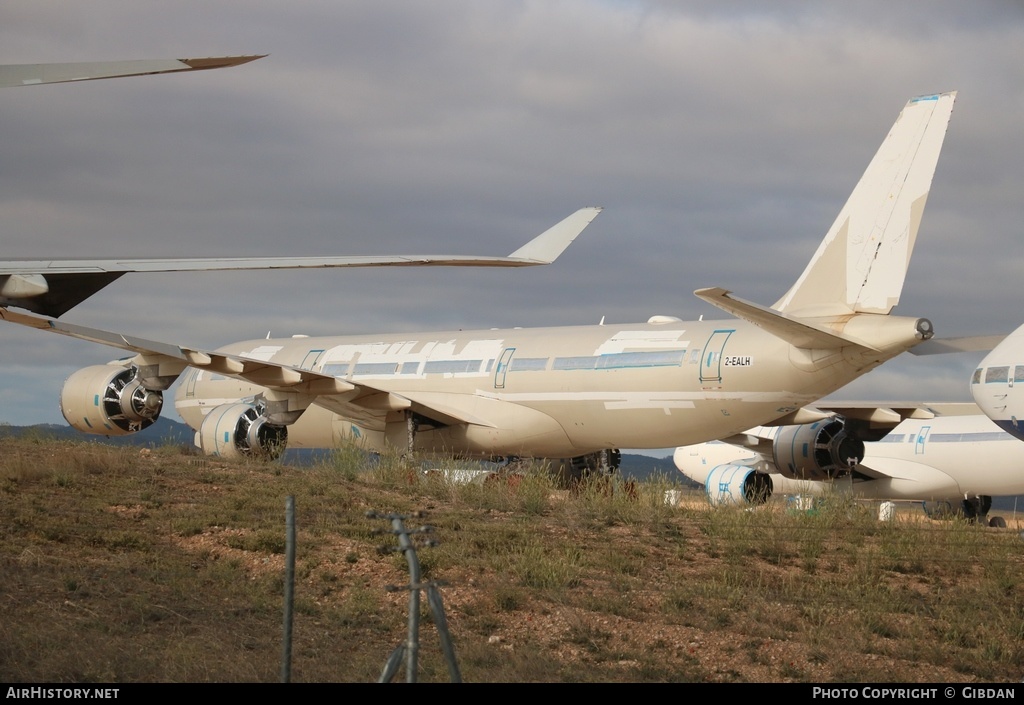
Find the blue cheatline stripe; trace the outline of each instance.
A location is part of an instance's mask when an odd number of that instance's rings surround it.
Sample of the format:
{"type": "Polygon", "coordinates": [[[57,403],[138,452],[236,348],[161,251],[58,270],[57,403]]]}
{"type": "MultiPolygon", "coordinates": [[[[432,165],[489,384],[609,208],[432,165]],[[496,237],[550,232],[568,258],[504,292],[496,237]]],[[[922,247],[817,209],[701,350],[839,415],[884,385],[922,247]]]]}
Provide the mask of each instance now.
{"type": "Polygon", "coordinates": [[[994,431],[990,432],[960,433],[931,433],[928,440],[934,443],[967,442],[1015,441],[1016,439],[1006,433],[999,431],[994,431]]]}
{"type": "Polygon", "coordinates": [[[938,94],[934,94],[930,95],[922,96],[912,98],[910,102],[914,103],[918,102],[927,101],[936,101],[940,98],[938,94]]]}

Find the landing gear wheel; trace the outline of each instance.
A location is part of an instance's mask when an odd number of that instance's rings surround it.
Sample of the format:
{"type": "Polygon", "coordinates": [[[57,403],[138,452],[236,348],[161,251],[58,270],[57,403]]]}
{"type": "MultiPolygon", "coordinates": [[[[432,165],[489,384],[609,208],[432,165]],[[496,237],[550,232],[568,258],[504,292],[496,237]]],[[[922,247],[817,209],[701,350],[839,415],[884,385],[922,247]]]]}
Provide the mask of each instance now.
{"type": "Polygon", "coordinates": [[[982,495],[971,498],[965,498],[961,503],[961,507],[964,518],[969,522],[985,524],[987,515],[991,507],[992,500],[991,496],[982,495]]]}

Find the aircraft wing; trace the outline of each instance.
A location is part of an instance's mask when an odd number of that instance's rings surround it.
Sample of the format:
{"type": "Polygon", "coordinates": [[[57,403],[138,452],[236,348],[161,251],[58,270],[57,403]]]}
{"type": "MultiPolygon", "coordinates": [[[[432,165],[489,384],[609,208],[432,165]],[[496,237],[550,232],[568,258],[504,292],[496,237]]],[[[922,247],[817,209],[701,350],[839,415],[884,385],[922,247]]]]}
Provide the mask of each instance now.
{"type": "Polygon", "coordinates": [[[772,422],[723,439],[723,443],[743,447],[770,457],[776,427],[811,423],[839,416],[844,418],[848,426],[855,428],[864,440],[876,441],[886,435],[903,421],[909,419],[930,419],[941,416],[968,416],[983,415],[982,410],[973,402],[910,402],[842,401],[834,402],[822,401],[808,407],[802,407],[772,422]]]}
{"type": "MultiPolygon", "coordinates": [[[[868,439],[860,461],[847,468],[849,480],[855,483],[874,481],[869,496],[890,499],[930,499],[938,495],[955,497],[963,492],[979,494],[996,494],[1004,476],[1019,483],[1019,460],[1007,456],[1021,451],[1018,443],[996,428],[973,403],[898,404],[881,409],[888,413],[902,412],[909,421],[895,428],[896,438],[868,439]]],[[[690,478],[701,483],[715,473],[714,481],[732,482],[730,473],[742,474],[747,469],[773,476],[774,490],[787,493],[799,493],[829,486],[821,475],[826,458],[817,458],[819,452],[829,456],[829,444],[836,437],[834,428],[819,435],[787,433],[777,428],[757,427],[719,441],[678,448],[674,456],[677,467],[690,478]],[[817,477],[802,479],[791,475],[802,463],[805,471],[817,469],[817,477]]],[[[867,403],[856,403],[853,408],[836,407],[845,411],[866,413],[870,408],[867,403]]]]}
{"type": "Polygon", "coordinates": [[[304,407],[314,403],[364,424],[369,428],[382,428],[386,412],[410,409],[442,425],[465,423],[492,426],[489,422],[441,400],[426,396],[412,398],[361,382],[351,382],[310,370],[242,356],[181,346],[68,323],[29,314],[23,314],[0,306],[0,320],[109,346],[136,353],[133,362],[152,376],[168,379],[164,389],[188,366],[257,384],[281,395],[292,395],[303,400],[300,405],[304,407]]]}
{"type": "MultiPolygon", "coordinates": [[[[752,468],[763,474],[775,474],[780,472],[774,457],[772,438],[766,435],[766,428],[760,427],[721,440],[716,446],[716,455],[719,462],[752,468]]],[[[864,459],[856,467],[855,476],[858,481],[866,479],[878,480],[890,476],[886,471],[875,468],[870,460],[864,459]]],[[[681,467],[679,468],[692,480],[703,483],[699,473],[688,472],[681,467]]]]}
{"type": "Polygon", "coordinates": [[[433,255],[389,255],[298,257],[239,257],[162,259],[32,260],[0,260],[0,306],[14,306],[47,316],[58,317],[125,274],[131,272],[167,272],[395,266],[524,267],[551,264],[601,212],[601,207],[589,207],[578,210],[507,256],[433,255]]]}
{"type": "MultiPolygon", "coordinates": [[[[754,456],[743,463],[767,473],[778,472],[774,458],[775,442],[780,431],[779,426],[811,423],[825,420],[833,416],[843,416],[845,428],[854,431],[857,437],[864,441],[877,442],[886,436],[902,422],[908,419],[924,420],[947,416],[976,416],[984,413],[974,402],[820,402],[811,407],[804,407],[776,421],[770,426],[760,426],[720,440],[724,443],[751,452],[754,456]]],[[[869,457],[858,464],[854,473],[855,479],[882,479],[899,477],[888,470],[876,467],[869,457]]]]}
{"type": "Polygon", "coordinates": [[[7,87],[68,82],[202,70],[235,66],[253,61],[267,55],[247,55],[245,56],[215,57],[192,59],[140,60],[99,62],[53,63],[39,64],[0,65],[0,87],[7,87]]]}
{"type": "Polygon", "coordinates": [[[855,401],[840,401],[832,402],[824,400],[807,407],[802,407],[765,425],[771,427],[815,422],[836,415],[866,423],[872,428],[893,428],[905,419],[927,419],[939,416],[954,416],[979,415],[984,412],[973,402],[855,401]]]}
{"type": "Polygon", "coordinates": [[[940,416],[966,416],[981,415],[983,411],[973,402],[880,402],[876,401],[854,402],[833,402],[824,401],[814,404],[815,408],[829,413],[866,421],[880,427],[889,425],[894,426],[905,419],[928,419],[940,416]]]}

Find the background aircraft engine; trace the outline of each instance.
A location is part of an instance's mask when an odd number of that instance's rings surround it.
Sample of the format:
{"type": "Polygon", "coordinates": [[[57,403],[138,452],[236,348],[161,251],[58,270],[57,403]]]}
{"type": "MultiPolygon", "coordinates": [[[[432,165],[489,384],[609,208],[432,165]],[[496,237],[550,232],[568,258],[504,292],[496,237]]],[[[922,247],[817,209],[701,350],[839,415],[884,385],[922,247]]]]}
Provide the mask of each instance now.
{"type": "Polygon", "coordinates": [[[772,494],[773,488],[772,480],[768,475],[757,472],[749,466],[731,465],[719,465],[711,471],[705,481],[705,491],[711,506],[722,506],[735,505],[739,506],[764,504],[772,494]]]}
{"type": "Polygon", "coordinates": [[[849,472],[865,457],[865,442],[847,432],[843,419],[836,417],[830,419],[802,425],[781,427],[773,443],[773,453],[775,464],[780,474],[791,479],[819,481],[831,479],[849,472]]]}
{"type": "Polygon", "coordinates": [[[98,365],[81,369],[69,376],[62,387],[60,405],[62,413],[72,427],[86,433],[113,436],[128,435],[147,428],[157,420],[162,409],[163,399],[162,392],[145,388],[136,378],[137,369],[114,365],[98,365]]]}
{"type": "Polygon", "coordinates": [[[201,450],[204,454],[235,458],[244,457],[254,457],[277,458],[284,450],[287,443],[287,427],[269,423],[262,413],[262,409],[254,404],[242,403],[220,405],[214,408],[203,420],[199,433],[201,450]]]}

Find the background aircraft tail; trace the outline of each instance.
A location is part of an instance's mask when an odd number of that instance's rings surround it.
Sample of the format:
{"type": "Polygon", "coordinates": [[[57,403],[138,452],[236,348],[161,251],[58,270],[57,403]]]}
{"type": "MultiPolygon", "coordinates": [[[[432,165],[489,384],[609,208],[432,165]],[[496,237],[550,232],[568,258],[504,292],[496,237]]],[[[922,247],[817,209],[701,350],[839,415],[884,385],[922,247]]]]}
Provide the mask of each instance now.
{"type": "Polygon", "coordinates": [[[832,316],[858,312],[888,314],[898,302],[956,95],[956,91],[913,98],[907,103],[807,267],[794,285],[772,308],[796,317],[832,316]]]}

